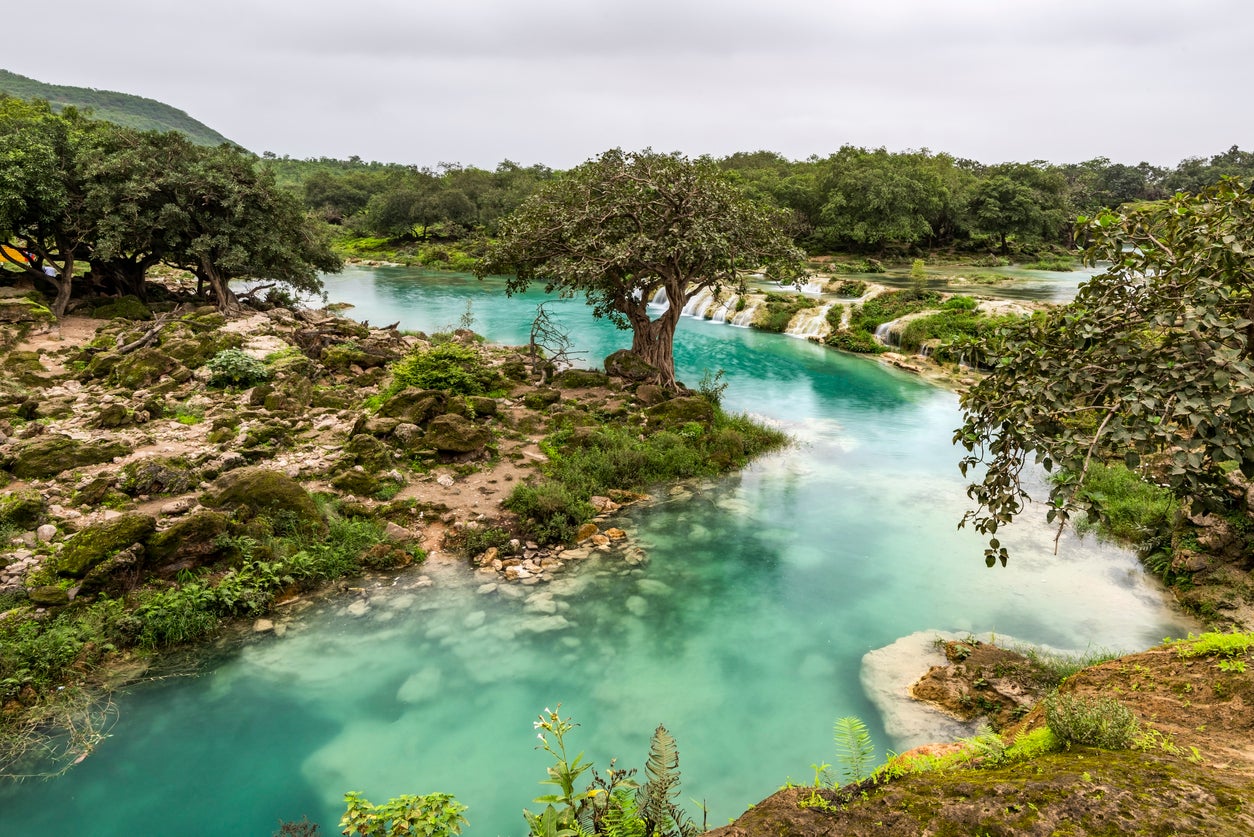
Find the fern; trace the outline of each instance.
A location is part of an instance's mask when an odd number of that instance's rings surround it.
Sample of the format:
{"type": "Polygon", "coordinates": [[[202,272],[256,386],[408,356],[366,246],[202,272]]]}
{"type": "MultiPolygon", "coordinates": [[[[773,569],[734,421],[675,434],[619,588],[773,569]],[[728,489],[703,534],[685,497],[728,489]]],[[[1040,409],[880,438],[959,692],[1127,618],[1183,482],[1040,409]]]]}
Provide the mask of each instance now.
{"type": "Polygon", "coordinates": [[[680,781],[678,748],[676,742],[663,725],[659,725],[653,735],[645,768],[647,780],[637,791],[636,804],[645,827],[644,837],[693,837],[701,831],[674,802],[678,794],[680,781]]]}
{"type": "Polygon", "coordinates": [[[640,815],[633,794],[621,789],[611,797],[606,811],[601,822],[601,828],[597,832],[607,837],[646,837],[646,822],[640,815]]]}
{"type": "Polygon", "coordinates": [[[855,716],[846,716],[836,721],[834,729],[834,737],[841,774],[846,783],[855,783],[863,781],[869,774],[869,769],[874,752],[874,746],[865,723],[855,716]]]}

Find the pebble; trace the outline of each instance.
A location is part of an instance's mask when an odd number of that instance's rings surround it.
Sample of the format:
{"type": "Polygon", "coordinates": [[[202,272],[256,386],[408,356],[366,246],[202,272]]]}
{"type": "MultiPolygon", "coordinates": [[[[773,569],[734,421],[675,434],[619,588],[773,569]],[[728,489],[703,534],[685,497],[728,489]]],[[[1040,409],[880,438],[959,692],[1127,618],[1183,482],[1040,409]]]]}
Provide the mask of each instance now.
{"type": "Polygon", "coordinates": [[[57,527],[51,524],[43,524],[36,529],[36,536],[39,541],[45,543],[52,541],[57,533],[57,527]]]}

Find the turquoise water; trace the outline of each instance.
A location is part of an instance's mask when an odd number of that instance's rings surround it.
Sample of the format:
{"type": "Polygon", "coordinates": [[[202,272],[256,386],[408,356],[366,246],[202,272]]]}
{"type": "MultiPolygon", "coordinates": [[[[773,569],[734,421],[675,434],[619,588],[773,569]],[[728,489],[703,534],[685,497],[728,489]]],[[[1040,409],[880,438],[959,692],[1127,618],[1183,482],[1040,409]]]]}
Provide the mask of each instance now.
{"type": "MultiPolygon", "coordinates": [[[[723,823],[788,780],[809,781],[812,763],[833,760],[832,721],[853,713],[867,720],[882,748],[895,746],[859,683],[862,654],[919,630],[991,631],[1062,648],[1139,648],[1188,629],[1126,551],[1068,536],[1054,556],[1052,531],[1035,519],[1011,527],[1011,566],[988,571],[979,536],[954,529],[966,502],[949,438],[959,421],[955,396],[867,360],[838,354],[799,340],[685,318],[676,345],[680,378],[693,383],[709,368],[727,370],[727,405],[778,421],[798,444],[731,476],[633,512],[624,523],[650,560],[641,566],[596,556],[549,585],[493,587],[460,566],[436,563],[355,596],[323,602],[302,613],[283,637],[267,635],[220,653],[194,678],[175,678],[132,688],[118,699],[122,719],[92,757],[54,782],[0,787],[0,834],[93,834],[266,835],[283,819],[308,816],[334,835],[345,790],[358,790],[377,803],[400,793],[452,792],[469,807],[469,835],[524,835],[521,811],[539,793],[546,764],[530,722],[556,702],[580,724],[572,743],[600,765],[642,766],[653,727],[664,722],[679,742],[685,799],[705,800],[711,826],[723,823]]],[[[505,300],[499,284],[397,269],[355,269],[328,282],[331,299],[355,301],[354,317],[431,331],[456,324],[470,298],[476,329],[496,342],[523,343],[539,295],[505,300]]],[[[630,341],[571,299],[555,307],[594,362],[630,341]]]]}

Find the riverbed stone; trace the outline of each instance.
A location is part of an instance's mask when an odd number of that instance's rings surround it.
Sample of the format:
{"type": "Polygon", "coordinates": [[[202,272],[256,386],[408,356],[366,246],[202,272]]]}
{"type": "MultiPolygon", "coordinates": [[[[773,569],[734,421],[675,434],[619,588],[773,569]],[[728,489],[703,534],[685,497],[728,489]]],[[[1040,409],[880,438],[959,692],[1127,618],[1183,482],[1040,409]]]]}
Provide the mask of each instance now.
{"type": "Polygon", "coordinates": [[[633,382],[660,381],[663,377],[660,371],[638,355],[628,349],[623,349],[613,353],[605,358],[604,367],[608,375],[633,382]]]}
{"type": "Polygon", "coordinates": [[[396,698],[400,703],[415,704],[434,699],[440,695],[443,683],[443,675],[441,669],[434,665],[429,665],[410,675],[397,691],[396,698]]]}
{"type": "Polygon", "coordinates": [[[66,590],[56,585],[41,585],[26,591],[30,602],[38,607],[52,607],[66,605],[70,601],[66,590]]]}
{"type": "Polygon", "coordinates": [[[624,603],[625,609],[634,616],[640,617],[644,616],[648,609],[648,602],[644,597],[637,595],[632,595],[627,598],[624,603]]]}

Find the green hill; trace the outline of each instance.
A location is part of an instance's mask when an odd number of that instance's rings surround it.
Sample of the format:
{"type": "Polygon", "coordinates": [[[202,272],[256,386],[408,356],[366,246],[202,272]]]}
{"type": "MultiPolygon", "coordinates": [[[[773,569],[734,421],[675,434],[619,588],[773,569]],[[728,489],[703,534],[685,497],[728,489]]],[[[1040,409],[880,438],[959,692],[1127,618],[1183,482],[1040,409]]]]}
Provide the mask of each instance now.
{"type": "Polygon", "coordinates": [[[93,117],[139,130],[178,131],[188,136],[193,142],[203,145],[217,145],[230,140],[182,111],[164,103],[131,94],[78,87],[48,84],[0,69],[0,92],[22,99],[45,99],[57,110],[69,106],[91,111],[93,117]]]}

